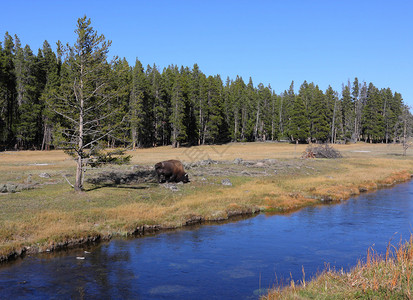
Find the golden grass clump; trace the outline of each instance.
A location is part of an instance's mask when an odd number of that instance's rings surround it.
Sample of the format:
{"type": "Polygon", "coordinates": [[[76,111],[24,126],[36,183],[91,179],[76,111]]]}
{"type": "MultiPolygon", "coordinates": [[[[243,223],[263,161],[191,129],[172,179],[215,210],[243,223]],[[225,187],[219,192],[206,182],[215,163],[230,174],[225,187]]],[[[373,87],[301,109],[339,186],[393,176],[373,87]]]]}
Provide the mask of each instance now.
{"type": "Polygon", "coordinates": [[[276,195],[275,193],[268,195],[264,197],[265,208],[270,211],[288,212],[293,211],[306,206],[314,204],[319,201],[313,198],[308,198],[299,193],[292,193],[276,195]]]}
{"type": "Polygon", "coordinates": [[[411,173],[405,170],[402,171],[393,173],[393,174],[383,179],[378,182],[379,185],[383,185],[390,186],[396,184],[394,183],[403,182],[411,179],[412,176],[411,173]]]}
{"type": "Polygon", "coordinates": [[[269,291],[267,295],[263,296],[261,300],[280,299],[412,299],[413,295],[413,235],[411,235],[410,240],[404,243],[400,243],[397,247],[389,244],[385,256],[380,255],[372,248],[368,249],[366,261],[358,261],[358,265],[348,272],[339,271],[329,268],[327,269],[310,282],[306,282],[304,278],[297,286],[292,280],[290,285],[286,287],[277,287],[269,291]]]}
{"type": "Polygon", "coordinates": [[[360,193],[359,188],[355,186],[334,185],[336,186],[331,186],[327,187],[323,186],[315,188],[315,189],[312,193],[315,197],[322,200],[323,201],[338,201],[345,200],[353,196],[359,195],[360,193]]]}

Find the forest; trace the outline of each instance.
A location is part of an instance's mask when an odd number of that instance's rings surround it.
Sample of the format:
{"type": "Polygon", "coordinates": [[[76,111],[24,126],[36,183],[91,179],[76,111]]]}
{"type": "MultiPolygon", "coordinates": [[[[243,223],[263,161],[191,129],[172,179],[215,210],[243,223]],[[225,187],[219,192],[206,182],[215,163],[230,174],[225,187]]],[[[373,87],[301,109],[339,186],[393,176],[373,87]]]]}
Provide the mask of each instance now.
{"type": "MultiPolygon", "coordinates": [[[[412,116],[400,93],[393,91],[389,88],[378,88],[372,83],[360,82],[357,78],[342,85],[341,91],[336,91],[330,86],[323,92],[316,83],[304,81],[295,93],[294,80],[287,89],[278,93],[270,86],[254,85],[252,78],[246,81],[241,77],[223,79],[218,75],[207,77],[196,63],[192,67],[171,65],[160,70],[155,64],[144,67],[138,59],[131,65],[123,58],[107,59],[110,41],[105,41],[103,36],[97,36],[91,25],[84,20],[83,29],[88,40],[80,47],[90,50],[89,73],[85,72],[84,80],[90,85],[90,97],[86,99],[94,103],[93,113],[86,108],[84,112],[91,118],[85,124],[93,124],[84,134],[91,140],[100,132],[110,128],[97,140],[106,147],[120,147],[131,148],[170,145],[174,147],[233,142],[266,141],[287,141],[297,143],[340,143],[362,141],[373,143],[383,143],[398,142],[411,133],[412,116]],[[98,52],[86,42],[95,42],[102,46],[98,52]]],[[[73,140],[73,132],[80,130],[70,124],[80,115],[69,116],[69,110],[77,105],[67,102],[69,98],[77,97],[77,86],[83,87],[86,83],[74,76],[78,59],[82,60],[82,49],[63,45],[59,40],[55,52],[46,40],[35,55],[28,44],[23,47],[17,35],[12,36],[6,32],[0,47],[0,150],[19,149],[30,149],[47,150],[62,147],[62,140],[66,140],[66,148],[73,140]]]]}

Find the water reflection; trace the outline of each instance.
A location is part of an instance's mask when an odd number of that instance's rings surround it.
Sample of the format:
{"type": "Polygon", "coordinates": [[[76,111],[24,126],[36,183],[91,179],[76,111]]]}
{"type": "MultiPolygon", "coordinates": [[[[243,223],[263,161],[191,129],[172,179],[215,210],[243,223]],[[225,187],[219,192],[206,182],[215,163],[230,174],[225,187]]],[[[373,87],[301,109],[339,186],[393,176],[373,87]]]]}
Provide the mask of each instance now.
{"type": "Polygon", "coordinates": [[[302,267],[307,279],[324,268],[326,263],[339,268],[348,269],[356,264],[358,259],[363,258],[368,248],[373,245],[380,252],[384,253],[388,242],[392,237],[397,244],[401,236],[407,239],[412,231],[413,209],[413,183],[406,183],[391,189],[364,195],[338,205],[311,207],[289,215],[269,216],[264,215],[222,225],[206,225],[187,230],[183,230],[130,240],[114,240],[91,249],[81,249],[65,253],[59,252],[56,256],[49,254],[34,256],[0,267],[0,298],[71,298],[174,299],[257,299],[260,294],[277,282],[286,282],[292,277],[296,280],[302,279],[302,267]],[[86,259],[78,260],[79,256],[86,259]]]}

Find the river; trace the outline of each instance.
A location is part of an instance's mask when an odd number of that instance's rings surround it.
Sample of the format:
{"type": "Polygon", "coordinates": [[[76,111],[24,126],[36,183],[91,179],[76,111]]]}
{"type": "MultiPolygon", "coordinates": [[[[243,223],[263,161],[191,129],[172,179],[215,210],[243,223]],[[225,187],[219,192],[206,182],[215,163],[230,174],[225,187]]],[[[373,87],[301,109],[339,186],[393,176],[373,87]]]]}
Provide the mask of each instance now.
{"type": "Polygon", "coordinates": [[[367,248],[372,247],[380,253],[385,253],[389,241],[396,245],[402,240],[409,239],[413,221],[413,181],[395,187],[359,196],[339,204],[309,207],[287,215],[271,215],[261,214],[255,217],[221,224],[205,225],[133,239],[117,239],[88,248],[29,256],[0,266],[0,299],[30,298],[35,299],[71,298],[82,299],[256,299],[270,287],[293,280],[298,281],[303,278],[303,269],[306,281],[329,265],[338,269],[348,270],[366,257],[367,248]]]}

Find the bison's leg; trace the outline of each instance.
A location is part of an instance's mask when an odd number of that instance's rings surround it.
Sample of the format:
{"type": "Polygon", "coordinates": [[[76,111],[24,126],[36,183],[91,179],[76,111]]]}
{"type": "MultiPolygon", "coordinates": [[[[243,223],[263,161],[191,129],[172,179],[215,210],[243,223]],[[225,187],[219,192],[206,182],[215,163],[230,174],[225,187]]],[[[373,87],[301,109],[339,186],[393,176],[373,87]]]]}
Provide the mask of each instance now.
{"type": "Polygon", "coordinates": [[[159,172],[158,174],[157,172],[158,179],[158,183],[163,183],[165,180],[165,174],[163,172],[159,172]]]}
{"type": "Polygon", "coordinates": [[[170,175],[167,176],[166,174],[165,176],[165,180],[168,184],[171,180],[170,177],[171,179],[170,175]]]}
{"type": "Polygon", "coordinates": [[[173,174],[170,179],[170,182],[176,182],[177,177],[176,174],[173,174]]]}

